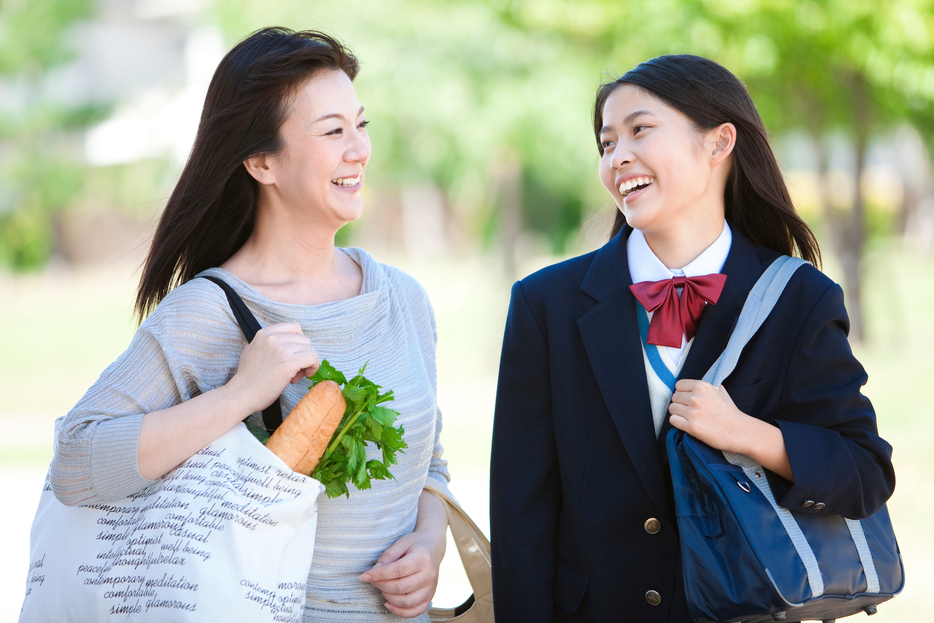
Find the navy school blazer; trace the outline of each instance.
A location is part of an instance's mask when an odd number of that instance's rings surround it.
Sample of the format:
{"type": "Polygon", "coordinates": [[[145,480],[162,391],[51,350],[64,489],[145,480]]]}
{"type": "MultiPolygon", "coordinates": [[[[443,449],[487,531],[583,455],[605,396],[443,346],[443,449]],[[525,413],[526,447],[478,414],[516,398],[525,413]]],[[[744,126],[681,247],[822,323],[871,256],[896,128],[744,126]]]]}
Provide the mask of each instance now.
{"type": "MultiPolygon", "coordinates": [[[[626,250],[628,227],[597,251],[546,268],[514,284],[505,332],[497,390],[491,461],[491,547],[496,618],[504,623],[567,621],[584,622],[690,622],[684,595],[676,524],[664,446],[668,422],[656,440],[626,250]]],[[[746,347],[734,372],[723,383],[739,410],[781,427],[794,477],[794,485],[772,473],[768,474],[779,505],[801,513],[834,513],[858,519],[873,514],[891,496],[895,482],[890,446],[878,436],[873,406],[860,392],[868,377],[847,344],[848,321],[841,288],[812,266],[798,269],[769,318],[746,347]]],[[[722,271],[728,276],[718,304],[706,306],[680,378],[700,379],[723,350],[749,291],[778,253],[751,243],[733,227],[733,243],[722,271]]]]}

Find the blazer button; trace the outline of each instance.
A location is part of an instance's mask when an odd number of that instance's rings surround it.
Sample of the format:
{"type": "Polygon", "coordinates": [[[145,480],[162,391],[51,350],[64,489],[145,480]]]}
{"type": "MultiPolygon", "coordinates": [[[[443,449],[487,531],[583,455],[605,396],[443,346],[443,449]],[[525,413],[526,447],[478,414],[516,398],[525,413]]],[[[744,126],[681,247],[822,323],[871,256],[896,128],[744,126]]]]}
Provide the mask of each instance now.
{"type": "Polygon", "coordinates": [[[816,502],[813,506],[814,511],[815,510],[819,510],[823,509],[826,505],[822,502],[816,502]]]}
{"type": "Polygon", "coordinates": [[[808,508],[814,505],[816,503],[812,500],[806,500],[802,503],[802,507],[807,508],[808,508]]]}
{"type": "Polygon", "coordinates": [[[661,523],[658,519],[654,518],[650,518],[645,521],[644,526],[645,531],[650,534],[655,534],[659,532],[661,528],[661,523]]]}
{"type": "Polygon", "coordinates": [[[649,590],[645,595],[647,602],[651,605],[656,606],[661,603],[661,596],[657,591],[653,590],[649,590]]]}

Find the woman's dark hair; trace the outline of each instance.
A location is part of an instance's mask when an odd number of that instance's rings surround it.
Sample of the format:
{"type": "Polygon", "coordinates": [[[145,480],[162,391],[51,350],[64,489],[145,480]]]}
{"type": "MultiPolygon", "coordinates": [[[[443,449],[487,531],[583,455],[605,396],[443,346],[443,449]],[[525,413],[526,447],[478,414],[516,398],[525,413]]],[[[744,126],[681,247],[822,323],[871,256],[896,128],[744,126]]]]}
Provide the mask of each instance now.
{"type": "Polygon", "coordinates": [[[283,146],[279,131],[288,114],[291,96],[310,78],[322,71],[341,70],[352,80],[360,67],[352,53],[332,37],[316,31],[293,31],[285,28],[271,27],[258,30],[237,44],[221,61],[210,83],[192,151],[160,219],[143,269],[136,300],[136,311],[140,320],[146,317],[172,288],[189,280],[200,271],[221,264],[243,245],[252,232],[259,186],[243,166],[244,161],[255,156],[277,154],[283,146]]]}
{"type": "MultiPolygon", "coordinates": [[[[771,149],[763,122],[745,86],[727,69],[706,58],[689,55],[665,55],[643,62],[616,80],[602,85],[597,92],[593,115],[596,140],[601,157],[604,151],[600,139],[603,108],[610,94],[623,83],[635,85],[688,117],[698,132],[707,131],[727,122],[735,124],[737,135],[724,197],[725,215],[732,225],[753,242],[784,254],[793,255],[797,251],[800,256],[816,265],[820,266],[820,250],[814,233],[796,212],[775,157],[771,149]]],[[[617,209],[610,237],[617,235],[625,224],[625,216],[617,209]]]]}

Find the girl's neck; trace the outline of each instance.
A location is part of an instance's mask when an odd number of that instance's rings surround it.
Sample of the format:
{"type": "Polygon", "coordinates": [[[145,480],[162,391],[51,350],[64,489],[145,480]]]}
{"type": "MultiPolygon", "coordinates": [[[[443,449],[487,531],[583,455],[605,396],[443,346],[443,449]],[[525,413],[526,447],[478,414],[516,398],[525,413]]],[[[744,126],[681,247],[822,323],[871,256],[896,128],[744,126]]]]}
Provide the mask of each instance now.
{"type": "Polygon", "coordinates": [[[643,231],[647,244],[659,260],[669,269],[682,269],[696,259],[717,240],[723,231],[724,222],[722,215],[717,219],[706,219],[700,223],[694,223],[662,232],[655,232],[643,231]]]}

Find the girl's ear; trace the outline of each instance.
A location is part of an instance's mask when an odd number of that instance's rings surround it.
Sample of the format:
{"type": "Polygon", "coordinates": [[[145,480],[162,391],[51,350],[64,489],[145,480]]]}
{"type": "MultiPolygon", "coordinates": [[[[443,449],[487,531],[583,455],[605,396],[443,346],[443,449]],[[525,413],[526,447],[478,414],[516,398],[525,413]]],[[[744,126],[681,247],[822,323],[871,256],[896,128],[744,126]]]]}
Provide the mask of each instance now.
{"type": "Polygon", "coordinates": [[[736,138],[736,127],[731,123],[727,122],[722,124],[709,132],[708,137],[714,146],[711,152],[711,165],[716,166],[725,160],[731,153],[735,146],[736,138]]]}
{"type": "Polygon", "coordinates": [[[271,166],[271,157],[264,155],[250,157],[242,163],[249,174],[261,184],[267,185],[275,183],[276,179],[275,173],[271,166]]]}

